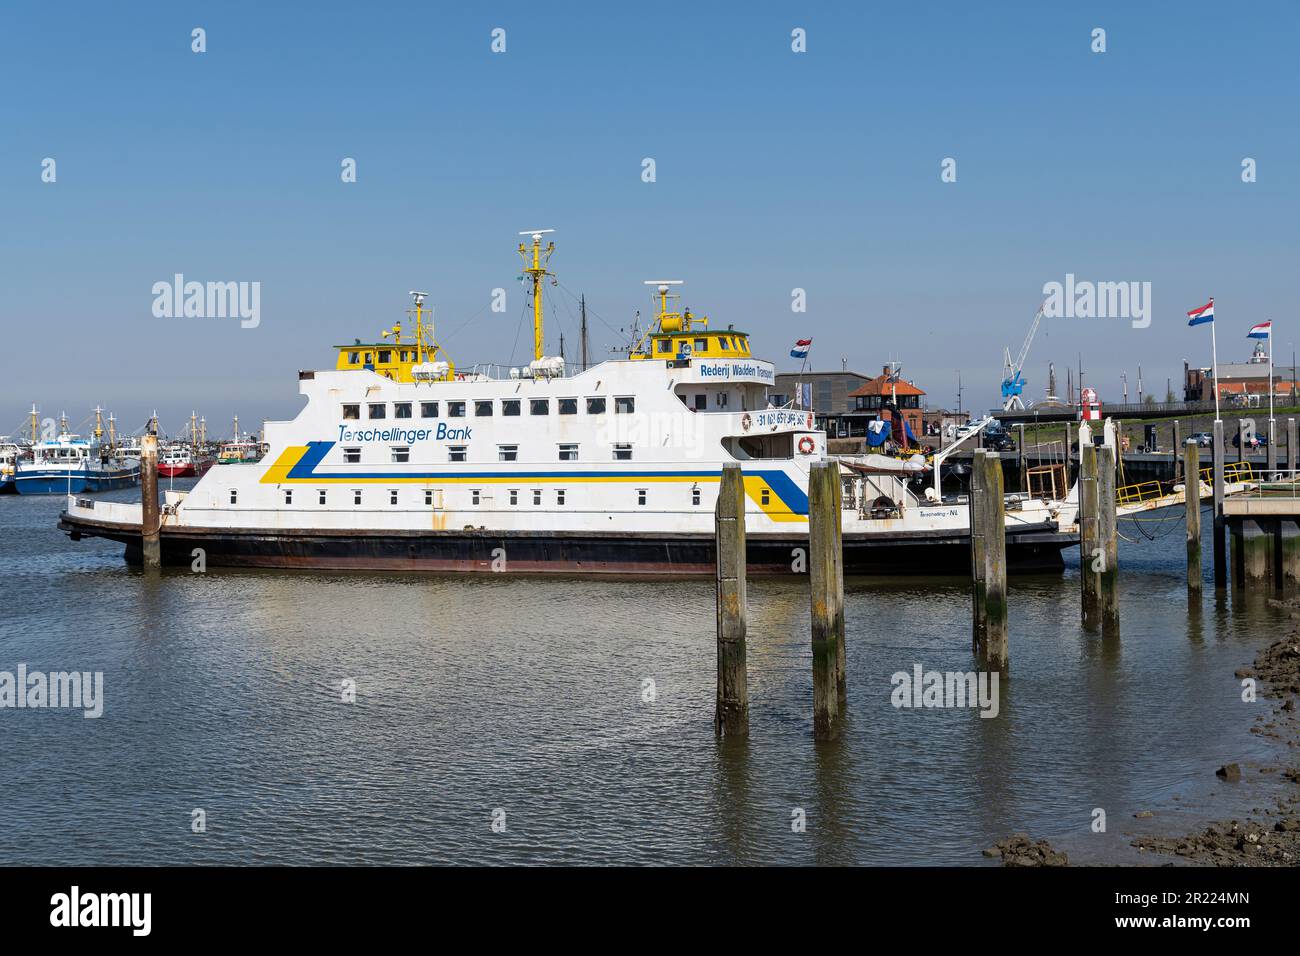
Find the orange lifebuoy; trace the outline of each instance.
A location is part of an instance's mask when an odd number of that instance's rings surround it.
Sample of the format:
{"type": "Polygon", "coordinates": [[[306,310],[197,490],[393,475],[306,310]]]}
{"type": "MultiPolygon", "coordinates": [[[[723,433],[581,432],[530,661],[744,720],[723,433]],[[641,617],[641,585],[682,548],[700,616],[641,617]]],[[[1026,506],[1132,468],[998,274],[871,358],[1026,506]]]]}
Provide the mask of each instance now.
{"type": "Polygon", "coordinates": [[[808,455],[813,453],[815,446],[814,440],[808,436],[803,436],[799,442],[798,447],[800,454],[808,455]]]}

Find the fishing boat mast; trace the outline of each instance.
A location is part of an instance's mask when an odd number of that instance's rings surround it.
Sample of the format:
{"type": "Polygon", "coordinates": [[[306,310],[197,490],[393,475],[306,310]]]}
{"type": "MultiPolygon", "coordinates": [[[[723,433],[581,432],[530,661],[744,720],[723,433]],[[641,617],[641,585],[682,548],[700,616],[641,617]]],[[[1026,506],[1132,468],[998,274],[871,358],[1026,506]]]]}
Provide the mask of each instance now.
{"type": "Polygon", "coordinates": [[[543,281],[546,276],[555,276],[546,269],[549,259],[555,250],[554,242],[550,241],[544,251],[541,246],[541,238],[543,234],[554,233],[554,229],[523,230],[519,235],[532,235],[531,254],[531,266],[529,266],[529,250],[525,243],[521,242],[518,250],[525,263],[525,273],[531,276],[534,319],[534,360],[543,359],[543,281]]]}

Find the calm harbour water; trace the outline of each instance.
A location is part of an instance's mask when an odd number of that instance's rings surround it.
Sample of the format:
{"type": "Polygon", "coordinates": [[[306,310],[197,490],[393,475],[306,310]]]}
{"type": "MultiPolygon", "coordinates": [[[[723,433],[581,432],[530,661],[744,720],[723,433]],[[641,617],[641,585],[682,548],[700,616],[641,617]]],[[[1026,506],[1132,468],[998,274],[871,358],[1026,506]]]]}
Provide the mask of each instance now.
{"type": "MultiPolygon", "coordinates": [[[[1207,588],[1203,614],[1188,620],[1181,521],[1156,542],[1121,543],[1122,635],[1109,641],[1080,629],[1077,572],[1010,582],[1011,678],[1002,687],[1000,717],[982,720],[974,710],[896,710],[889,704],[895,670],[971,670],[968,586],[964,580],[855,579],[847,587],[849,717],[838,742],[813,744],[807,582],[757,579],[749,585],[751,740],[718,744],[712,733],[715,649],[712,582],[512,578],[175,569],[153,578],[124,565],[119,546],[100,541],[71,542],[54,527],[63,498],[0,497],[0,564],[6,607],[0,618],[0,669],[104,671],[105,715],[88,721],[77,711],[0,709],[0,864],[761,863],[982,864],[980,849],[1019,829],[1061,844],[1075,861],[1128,862],[1131,835],[1240,810],[1255,793],[1218,784],[1212,771],[1225,761],[1263,760],[1270,745],[1248,731],[1258,705],[1243,704],[1234,674],[1284,624],[1282,613],[1260,605],[1235,610],[1207,588]],[[1109,814],[1105,835],[1088,829],[1096,806],[1109,814]],[[357,703],[341,703],[340,681],[356,680],[357,703]],[[190,832],[194,808],[206,811],[207,833],[190,832]],[[792,809],[806,811],[807,832],[792,832],[792,809]],[[491,829],[496,808],[505,810],[505,832],[491,829]],[[1135,811],[1158,810],[1139,832],[1135,811]],[[647,677],[655,682],[656,700],[641,700],[647,677]]],[[[138,500],[134,488],[104,497],[138,500]]]]}

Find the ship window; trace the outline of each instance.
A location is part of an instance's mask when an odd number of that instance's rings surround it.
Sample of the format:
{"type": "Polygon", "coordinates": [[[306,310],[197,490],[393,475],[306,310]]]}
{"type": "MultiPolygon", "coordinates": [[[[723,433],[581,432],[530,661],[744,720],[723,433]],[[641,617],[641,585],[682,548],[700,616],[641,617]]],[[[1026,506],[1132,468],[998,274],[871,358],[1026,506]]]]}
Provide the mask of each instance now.
{"type": "Polygon", "coordinates": [[[360,417],[360,404],[342,404],[342,416],[344,420],[358,420],[360,417]]]}
{"type": "Polygon", "coordinates": [[[460,445],[449,446],[448,450],[449,456],[449,461],[454,462],[466,462],[466,446],[460,445]]]}
{"type": "Polygon", "coordinates": [[[707,340],[703,338],[697,338],[694,342],[694,351],[699,352],[703,352],[707,351],[708,345],[707,340]]]}
{"type": "Polygon", "coordinates": [[[406,350],[402,350],[400,354],[401,361],[404,362],[411,361],[411,355],[412,353],[406,350]]]}
{"type": "Polygon", "coordinates": [[[292,495],[293,493],[292,489],[284,489],[284,503],[287,505],[292,504],[292,495]]]}
{"type": "Polygon", "coordinates": [[[574,461],[578,460],[578,444],[559,444],[559,460],[564,461],[574,461]]]}
{"type": "Polygon", "coordinates": [[[699,488],[692,488],[691,501],[692,505],[697,506],[701,504],[701,493],[699,488]]]}
{"type": "Polygon", "coordinates": [[[344,462],[350,464],[356,464],[360,463],[361,457],[361,449],[358,447],[352,447],[343,449],[344,458],[344,462]]]}
{"type": "Polygon", "coordinates": [[[448,418],[454,418],[465,417],[466,406],[464,401],[450,401],[448,404],[448,418]]]}
{"type": "Polygon", "coordinates": [[[360,505],[362,502],[362,491],[359,489],[353,489],[353,495],[354,505],[360,505]]]}
{"type": "Polygon", "coordinates": [[[556,503],[559,507],[565,505],[566,497],[566,489],[557,489],[556,494],[556,503]]]}
{"type": "Polygon", "coordinates": [[[356,351],[348,352],[348,364],[355,365],[359,364],[360,357],[360,353],[356,351]]]}
{"type": "Polygon", "coordinates": [[[382,350],[378,352],[378,360],[379,364],[387,364],[391,362],[391,350],[382,350]]]}
{"type": "Polygon", "coordinates": [[[521,411],[521,402],[517,399],[502,400],[502,415],[509,417],[516,417],[520,415],[521,411]]]}
{"type": "Polygon", "coordinates": [[[661,339],[658,343],[658,349],[660,352],[667,353],[671,351],[672,342],[668,339],[661,339]]]}
{"type": "Polygon", "coordinates": [[[621,396],[615,398],[615,413],[633,413],[635,410],[635,400],[633,396],[621,396]]]}
{"type": "Polygon", "coordinates": [[[231,505],[235,505],[237,502],[237,489],[231,489],[230,491],[229,500],[231,505]]]}
{"type": "Polygon", "coordinates": [[[647,501],[647,489],[637,489],[637,503],[640,507],[646,505],[647,501]]]}
{"type": "Polygon", "coordinates": [[[493,401],[489,400],[474,401],[475,416],[480,417],[489,417],[493,415],[493,401]]]}
{"type": "Polygon", "coordinates": [[[518,457],[518,445],[498,445],[499,461],[516,461],[518,457]]]}
{"type": "Polygon", "coordinates": [[[432,506],[433,502],[433,491],[430,489],[424,489],[424,504],[427,506],[432,506]]]}
{"type": "Polygon", "coordinates": [[[412,404],[408,402],[399,402],[394,404],[394,418],[403,419],[410,419],[412,416],[412,404]]]}
{"type": "Polygon", "coordinates": [[[694,410],[699,411],[705,410],[707,407],[707,393],[699,393],[694,396],[694,410]]]}
{"type": "Polygon", "coordinates": [[[604,414],[606,410],[606,401],[604,397],[592,397],[587,399],[587,414],[604,414]]]}
{"type": "Polygon", "coordinates": [[[480,504],[480,489],[471,489],[471,504],[476,506],[480,504]]]}
{"type": "Polygon", "coordinates": [[[721,391],[716,394],[716,405],[720,408],[727,408],[729,400],[729,395],[726,391],[721,391]]]}
{"type": "Polygon", "coordinates": [[[410,460],[410,453],[409,446],[391,446],[391,461],[394,463],[408,463],[410,460]]]}
{"type": "Polygon", "coordinates": [[[578,404],[576,398],[560,398],[558,401],[558,412],[562,415],[576,415],[578,411],[578,404]]]}
{"type": "Polygon", "coordinates": [[[398,501],[398,489],[390,489],[390,505],[397,505],[398,501]]]}
{"type": "Polygon", "coordinates": [[[420,403],[421,407],[421,417],[426,418],[438,418],[438,402],[434,401],[425,401],[420,403]]]}
{"type": "Polygon", "coordinates": [[[613,450],[613,459],[617,461],[623,461],[632,460],[632,444],[615,444],[613,450]]]}
{"type": "Polygon", "coordinates": [[[368,419],[382,419],[386,418],[386,405],[383,403],[374,403],[368,405],[368,419]]]}
{"type": "Polygon", "coordinates": [[[372,362],[372,353],[368,351],[364,353],[364,363],[369,366],[372,362]]]}
{"type": "Polygon", "coordinates": [[[530,415],[545,415],[549,414],[549,399],[530,399],[530,415]]]}
{"type": "Polygon", "coordinates": [[[326,504],[327,498],[327,489],[318,489],[318,503],[322,506],[326,504]]]}
{"type": "Polygon", "coordinates": [[[723,337],[719,337],[718,341],[721,348],[724,351],[729,349],[729,344],[727,338],[723,337]]]}
{"type": "Polygon", "coordinates": [[[533,489],[533,504],[536,506],[541,505],[542,501],[542,489],[533,489]]]}
{"type": "Polygon", "coordinates": [[[518,505],[518,489],[509,489],[509,505],[518,505]]]}
{"type": "Polygon", "coordinates": [[[770,490],[765,488],[760,491],[760,500],[762,505],[768,505],[770,502],[770,490]]]}

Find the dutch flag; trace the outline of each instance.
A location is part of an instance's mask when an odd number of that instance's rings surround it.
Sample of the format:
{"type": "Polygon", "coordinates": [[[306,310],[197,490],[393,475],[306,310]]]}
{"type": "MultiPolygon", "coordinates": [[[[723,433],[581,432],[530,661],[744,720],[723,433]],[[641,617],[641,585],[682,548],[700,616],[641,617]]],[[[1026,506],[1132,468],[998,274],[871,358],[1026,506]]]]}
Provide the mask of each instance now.
{"type": "Polygon", "coordinates": [[[1271,333],[1271,321],[1267,321],[1253,326],[1248,333],[1248,337],[1260,339],[1266,339],[1270,337],[1271,333]]]}
{"type": "Polygon", "coordinates": [[[1189,326],[1193,326],[1206,323],[1212,323],[1214,320],[1214,301],[1212,297],[1206,305],[1188,312],[1189,326]]]}
{"type": "Polygon", "coordinates": [[[806,358],[813,339],[799,339],[789,353],[792,358],[806,358]]]}

